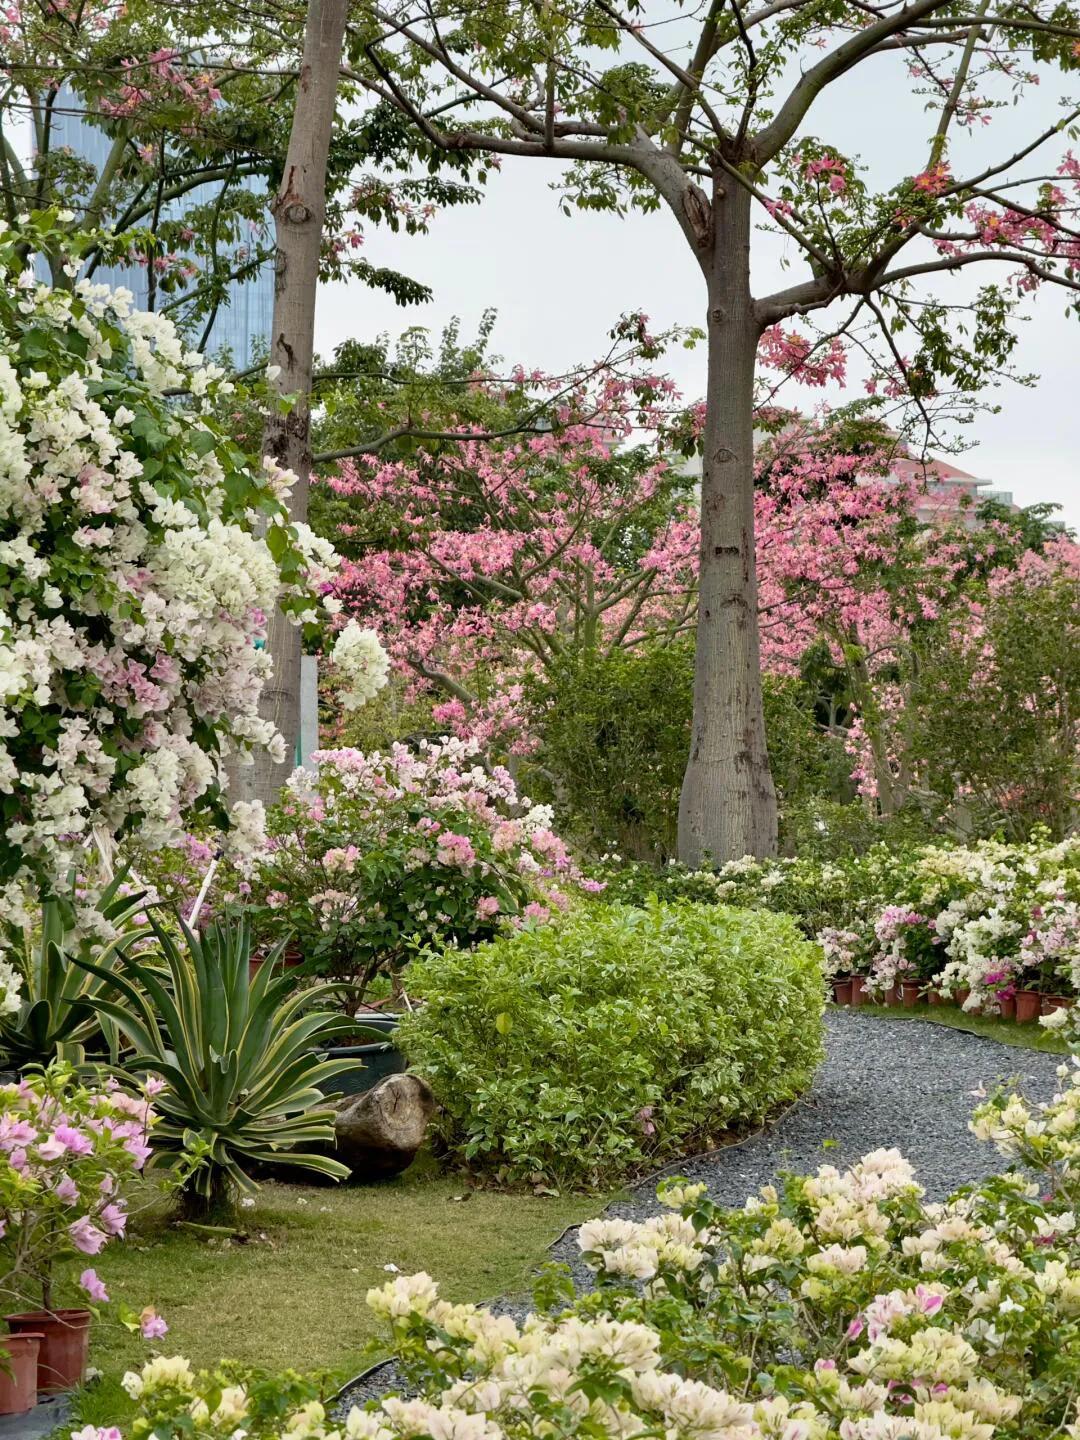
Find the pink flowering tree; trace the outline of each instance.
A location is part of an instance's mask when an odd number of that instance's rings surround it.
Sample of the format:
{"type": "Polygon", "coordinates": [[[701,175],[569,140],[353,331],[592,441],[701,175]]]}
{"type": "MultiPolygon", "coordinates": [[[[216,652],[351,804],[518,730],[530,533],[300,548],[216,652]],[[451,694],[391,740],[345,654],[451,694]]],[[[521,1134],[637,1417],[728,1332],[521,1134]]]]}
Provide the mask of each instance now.
{"type": "Polygon", "coordinates": [[[1074,7],[1045,0],[1014,14],[943,0],[821,8],[807,0],[686,10],[585,2],[555,9],[524,4],[430,5],[421,13],[397,0],[372,5],[365,59],[368,89],[404,114],[431,145],[451,153],[488,153],[561,165],[566,208],[668,210],[700,271],[708,347],[694,724],[680,811],[680,850],[685,861],[768,854],[776,844],[776,809],[762,716],[754,517],[754,381],[760,340],[786,350],[794,367],[820,355],[834,379],[856,350],[870,365],[869,383],[910,403],[928,423],[943,397],[976,395],[1006,367],[1014,339],[1010,316],[1031,292],[1049,287],[1071,293],[1079,284],[1076,200],[1080,164],[1068,149],[1068,132],[1080,116],[1057,77],[1077,68],[1080,31],[1074,7]],[[866,172],[886,169],[851,133],[828,135],[827,100],[892,69],[894,85],[915,93],[915,107],[901,122],[919,137],[918,158],[871,185],[866,172]],[[780,238],[795,269],[790,282],[765,295],[751,288],[751,259],[761,227],[780,238]],[[1027,123],[1018,139],[994,139],[998,114],[1021,98],[1027,123]],[[938,296],[930,286],[971,272],[987,277],[977,294],[958,282],[938,296]]]}
{"type": "MultiPolygon", "coordinates": [[[[612,377],[604,375],[585,419],[539,436],[416,448],[409,460],[347,460],[323,488],[340,542],[356,559],[343,567],[337,586],[347,612],[378,624],[411,693],[429,696],[436,724],[541,770],[552,793],[560,796],[565,779],[544,753],[542,700],[574,673],[616,655],[632,658],[691,635],[696,624],[699,516],[692,483],[670,456],[670,443],[695,432],[701,412],[680,410],[678,397],[661,385],[644,416],[612,377]],[[648,444],[627,444],[632,424],[648,444]]],[[[932,756],[934,730],[948,730],[949,697],[929,697],[927,660],[960,635],[976,636],[988,580],[1021,573],[1029,545],[1045,545],[1037,519],[935,510],[935,463],[922,464],[881,420],[883,400],[808,419],[772,404],[772,381],[786,372],[812,385],[818,362],[778,351],[767,336],[759,419],[769,430],[756,456],[755,520],[762,662],[765,673],[796,681],[825,663],[819,723],[847,755],[854,782],[874,813],[889,817],[915,802],[938,813],[951,804],[973,754],[952,757],[953,779],[932,756]]],[[[1036,729],[1052,723],[1044,705],[1030,714],[1036,729]]]]}
{"type": "Polygon", "coordinates": [[[647,446],[619,451],[633,424],[617,386],[588,420],[509,442],[470,441],[405,462],[347,462],[327,484],[359,519],[351,538],[355,546],[366,513],[383,525],[384,546],[344,564],[334,587],[348,614],[377,616],[380,626],[394,616],[387,644],[400,667],[439,696],[433,716],[439,725],[520,755],[534,748],[524,711],[524,687],[529,677],[547,675],[571,652],[605,653],[652,638],[670,638],[685,630],[693,611],[697,524],[691,481],[647,446]]]}
{"type": "MultiPolygon", "coordinates": [[[[913,803],[939,815],[962,797],[986,756],[985,726],[959,723],[967,698],[1026,650],[1020,636],[986,624],[995,594],[1028,592],[1035,576],[1048,585],[1062,619],[1045,632],[1065,644],[1053,666],[1068,665],[1068,603],[1061,588],[1080,551],[1066,536],[1052,541],[1037,517],[935,511],[935,465],[920,466],[879,427],[833,417],[831,423],[789,423],[760,450],[756,510],[763,662],[770,671],[798,674],[813,647],[821,647],[840,682],[841,708],[825,720],[851,756],[853,780],[877,813],[887,818],[913,803]]],[[[1026,684],[1025,712],[1042,746],[1056,749],[1071,688],[1048,677],[1045,684],[1026,684]]],[[[1002,705],[984,713],[1006,714],[1015,708],[998,687],[1002,705]]],[[[980,823],[993,827],[1001,817],[981,807],[980,823]]],[[[1063,748],[1075,754],[1074,734],[1063,748]]],[[[1064,833],[1058,816],[1052,828],[1064,833]]]]}

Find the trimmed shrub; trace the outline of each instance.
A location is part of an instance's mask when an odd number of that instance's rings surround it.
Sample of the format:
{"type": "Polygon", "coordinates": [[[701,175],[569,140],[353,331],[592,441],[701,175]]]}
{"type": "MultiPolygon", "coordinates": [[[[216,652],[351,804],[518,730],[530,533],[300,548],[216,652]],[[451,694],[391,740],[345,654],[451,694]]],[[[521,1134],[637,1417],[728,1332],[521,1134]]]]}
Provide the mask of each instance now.
{"type": "Polygon", "coordinates": [[[619,906],[580,909],[547,927],[527,929],[467,951],[448,950],[418,959],[410,972],[410,990],[427,1003],[401,1026],[400,1041],[415,1068],[430,1081],[440,1102],[441,1137],[451,1158],[500,1182],[594,1189],[709,1144],[726,1128],[758,1119],[808,1086],[821,1057],[823,990],[819,954],[787,916],[741,911],[717,905],[650,903],[642,908],[619,906]]]}

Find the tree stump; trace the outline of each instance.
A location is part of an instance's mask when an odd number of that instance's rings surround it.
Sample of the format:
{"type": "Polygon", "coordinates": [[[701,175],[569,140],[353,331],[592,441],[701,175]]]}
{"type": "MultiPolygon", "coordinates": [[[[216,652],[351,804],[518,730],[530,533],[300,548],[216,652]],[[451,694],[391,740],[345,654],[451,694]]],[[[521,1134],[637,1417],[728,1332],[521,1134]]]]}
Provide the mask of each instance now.
{"type": "Polygon", "coordinates": [[[345,1098],[338,1103],[335,1119],[336,1158],[348,1166],[356,1179],[382,1179],[399,1174],[411,1164],[422,1142],[435,1104],[433,1094],[426,1082],[412,1073],[392,1074],[370,1090],[345,1098]]]}

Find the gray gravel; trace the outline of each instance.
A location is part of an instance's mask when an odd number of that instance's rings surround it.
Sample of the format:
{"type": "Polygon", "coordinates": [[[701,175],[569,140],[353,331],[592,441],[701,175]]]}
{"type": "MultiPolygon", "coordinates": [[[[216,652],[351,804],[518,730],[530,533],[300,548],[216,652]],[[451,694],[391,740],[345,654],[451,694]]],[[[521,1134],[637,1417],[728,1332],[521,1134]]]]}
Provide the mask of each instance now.
{"type": "MultiPolygon", "coordinates": [[[[744,1141],[674,1167],[678,1174],[706,1183],[714,1200],[738,1206],[782,1170],[809,1171],[826,1162],[842,1168],[874,1148],[896,1146],[911,1160],[930,1199],[942,1199],[959,1186],[998,1169],[996,1152],[972,1136],[966,1127],[979,1090],[1014,1081],[1032,1101],[1046,1099],[1052,1093],[1061,1056],[1004,1045],[984,1037],[923,1022],[862,1015],[851,1010],[830,1010],[827,1015],[827,1056],[810,1092],[772,1125],[744,1141]]],[[[656,1213],[655,1179],[649,1179],[611,1206],[609,1213],[637,1220],[656,1213]]],[[[393,1367],[385,1367],[342,1395],[346,1406],[395,1387],[393,1367]]],[[[579,1261],[574,1231],[553,1246],[552,1257],[571,1265],[581,1281],[588,1277],[579,1261]]],[[[521,1318],[528,1310],[528,1300],[509,1296],[491,1308],[521,1318]]]]}

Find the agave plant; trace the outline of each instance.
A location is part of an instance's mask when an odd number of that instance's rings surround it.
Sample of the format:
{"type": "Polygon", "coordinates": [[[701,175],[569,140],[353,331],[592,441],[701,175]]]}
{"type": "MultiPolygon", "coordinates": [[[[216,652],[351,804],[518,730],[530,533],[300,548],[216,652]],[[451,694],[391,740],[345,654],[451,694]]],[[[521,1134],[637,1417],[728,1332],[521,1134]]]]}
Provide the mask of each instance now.
{"type": "Polygon", "coordinates": [[[318,1088],[356,1063],[350,1059],[322,1060],[312,1053],[313,1044],[345,1029],[349,1023],[341,1015],[314,1008],[329,992],[325,985],[298,991],[292,978],[281,974],[275,964],[280,948],[250,976],[251,932],[247,918],[216,923],[201,937],[180,921],[180,942],[152,919],[156,948],[151,955],[123,955],[121,965],[110,971],[83,959],[81,967],[108,983],[116,997],[96,996],[94,1008],[116,1025],[135,1052],[125,1060],[128,1069],[159,1075],[167,1084],[154,1103],[161,1119],[152,1132],[153,1164],[182,1171],[181,1193],[190,1214],[231,1208],[238,1193],[256,1188],[249,1171],[254,1164],[289,1165],[339,1179],[348,1174],[347,1167],[324,1155],[296,1147],[333,1143],[333,1113],[318,1088]]]}
{"type": "Polygon", "coordinates": [[[85,935],[76,938],[74,908],[71,897],[49,897],[41,903],[40,924],[27,932],[9,925],[6,936],[22,981],[22,1000],[17,1012],[0,1018],[0,1057],[6,1066],[21,1068],[34,1064],[47,1067],[55,1058],[81,1064],[87,1047],[104,1049],[115,1062],[119,1041],[114,1023],[96,1011],[94,1002],[103,995],[117,963],[136,942],[149,934],[149,927],[136,925],[135,918],[144,906],[145,892],[127,893],[124,872],[120,872],[105,888],[95,905],[115,937],[106,944],[85,935]],[[91,973],[77,962],[94,957],[98,973],[91,973]]]}

